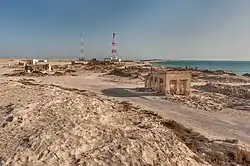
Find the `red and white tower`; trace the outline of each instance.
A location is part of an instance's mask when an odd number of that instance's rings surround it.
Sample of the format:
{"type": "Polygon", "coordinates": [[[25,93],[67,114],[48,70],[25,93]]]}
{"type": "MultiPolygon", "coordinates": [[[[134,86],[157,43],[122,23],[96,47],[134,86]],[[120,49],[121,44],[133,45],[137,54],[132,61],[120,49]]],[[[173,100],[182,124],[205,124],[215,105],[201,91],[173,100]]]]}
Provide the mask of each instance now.
{"type": "Polygon", "coordinates": [[[113,33],[112,38],[112,45],[111,56],[111,60],[117,60],[118,58],[116,44],[116,37],[115,33],[113,33]]]}

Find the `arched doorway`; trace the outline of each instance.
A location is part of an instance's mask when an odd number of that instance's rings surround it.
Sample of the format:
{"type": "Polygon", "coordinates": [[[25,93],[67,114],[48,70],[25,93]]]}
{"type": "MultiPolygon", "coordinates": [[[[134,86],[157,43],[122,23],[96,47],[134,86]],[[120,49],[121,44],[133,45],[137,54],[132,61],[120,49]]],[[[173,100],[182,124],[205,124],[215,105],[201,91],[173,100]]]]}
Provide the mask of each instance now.
{"type": "Polygon", "coordinates": [[[180,80],[180,95],[185,95],[187,92],[187,80],[180,80]]]}
{"type": "Polygon", "coordinates": [[[170,80],[169,85],[169,90],[170,94],[176,94],[177,92],[177,80],[170,80]]]}
{"type": "Polygon", "coordinates": [[[164,93],[164,89],[163,82],[164,82],[162,77],[161,79],[160,77],[159,82],[159,91],[160,93],[164,93]]]}

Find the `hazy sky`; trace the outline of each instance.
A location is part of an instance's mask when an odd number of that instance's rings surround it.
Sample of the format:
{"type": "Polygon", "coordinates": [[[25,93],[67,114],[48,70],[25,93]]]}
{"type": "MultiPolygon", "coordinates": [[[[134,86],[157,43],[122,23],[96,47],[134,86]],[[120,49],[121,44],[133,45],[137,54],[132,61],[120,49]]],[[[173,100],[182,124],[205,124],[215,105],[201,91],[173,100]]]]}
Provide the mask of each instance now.
{"type": "Polygon", "coordinates": [[[180,59],[219,59],[242,60],[250,60],[250,0],[39,0],[0,0],[0,56],[33,56],[54,57],[65,56],[78,57],[80,50],[80,31],[83,30],[84,38],[85,53],[86,57],[106,57],[110,55],[112,32],[116,32],[118,53],[123,58],[140,58],[144,59],[151,58],[180,59]]]}

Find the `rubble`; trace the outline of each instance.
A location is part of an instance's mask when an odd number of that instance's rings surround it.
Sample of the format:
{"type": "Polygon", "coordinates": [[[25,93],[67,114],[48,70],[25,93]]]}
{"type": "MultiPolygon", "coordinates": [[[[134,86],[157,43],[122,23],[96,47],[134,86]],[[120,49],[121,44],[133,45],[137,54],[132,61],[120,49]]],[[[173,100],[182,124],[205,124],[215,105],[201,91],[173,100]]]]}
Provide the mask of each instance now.
{"type": "Polygon", "coordinates": [[[221,110],[226,107],[226,106],[222,99],[219,95],[217,96],[209,94],[204,95],[204,94],[201,95],[198,93],[191,92],[189,96],[170,95],[168,95],[164,97],[163,98],[172,102],[180,104],[180,103],[183,104],[187,105],[187,106],[192,108],[203,109],[209,111],[217,111],[221,110]]]}
{"type": "Polygon", "coordinates": [[[128,73],[128,70],[116,68],[117,69],[113,69],[110,73],[109,71],[108,75],[112,75],[122,77],[132,77],[132,75],[129,71],[128,73]]]}
{"type": "Polygon", "coordinates": [[[243,74],[243,76],[248,77],[250,77],[250,73],[247,73],[243,74]]]}
{"type": "Polygon", "coordinates": [[[67,67],[68,69],[70,65],[53,65],[52,68],[52,70],[57,71],[63,71],[67,69],[67,67]]]}
{"type": "Polygon", "coordinates": [[[237,74],[234,74],[236,73],[221,70],[212,71],[214,70],[198,70],[206,74],[219,75],[226,75],[233,76],[237,76],[237,74]]]}
{"type": "Polygon", "coordinates": [[[227,75],[211,75],[198,72],[194,72],[196,73],[192,73],[193,82],[211,82],[228,83],[250,83],[250,80],[248,80],[244,78],[231,76],[227,75]]]}
{"type": "Polygon", "coordinates": [[[18,72],[14,72],[2,75],[5,76],[11,77],[14,76],[26,76],[35,77],[39,77],[48,76],[48,74],[46,73],[41,72],[37,71],[31,72],[33,73],[28,73],[24,71],[16,71],[18,72]]]}
{"type": "Polygon", "coordinates": [[[155,92],[150,88],[136,88],[135,90],[138,92],[155,92]]]}
{"type": "Polygon", "coordinates": [[[75,76],[78,75],[73,72],[74,71],[67,70],[69,71],[65,70],[67,71],[57,71],[48,73],[39,71],[34,71],[30,73],[29,73],[22,71],[18,71],[2,75],[4,76],[11,77],[15,76],[22,77],[20,76],[36,77],[54,76],[64,76],[68,75],[71,76],[75,76]]]}
{"type": "Polygon", "coordinates": [[[230,85],[220,84],[206,83],[208,84],[198,86],[194,86],[194,88],[202,91],[216,93],[223,94],[230,97],[233,97],[246,99],[250,99],[250,85],[230,85]]]}
{"type": "Polygon", "coordinates": [[[134,66],[130,66],[126,67],[126,66],[122,68],[115,68],[105,75],[107,75],[121,77],[126,77],[130,79],[136,79],[145,80],[144,74],[145,75],[149,70],[149,68],[146,68],[134,66]]]}
{"type": "Polygon", "coordinates": [[[119,63],[115,63],[110,61],[104,61],[92,60],[88,62],[84,69],[88,71],[91,71],[95,73],[105,73],[110,71],[114,69],[115,68],[122,66],[123,65],[119,63]]]}
{"type": "Polygon", "coordinates": [[[208,84],[196,86],[193,86],[194,90],[191,92],[189,96],[167,95],[169,96],[164,97],[164,99],[166,99],[176,103],[181,103],[186,105],[192,108],[204,109],[208,111],[216,111],[221,110],[225,108],[230,108],[242,110],[250,110],[250,85],[233,86],[220,84],[214,84],[208,83],[208,84]]]}
{"type": "Polygon", "coordinates": [[[12,60],[7,63],[9,64],[5,64],[3,67],[11,68],[15,69],[13,68],[23,68],[25,66],[25,62],[22,60],[12,60]]]}

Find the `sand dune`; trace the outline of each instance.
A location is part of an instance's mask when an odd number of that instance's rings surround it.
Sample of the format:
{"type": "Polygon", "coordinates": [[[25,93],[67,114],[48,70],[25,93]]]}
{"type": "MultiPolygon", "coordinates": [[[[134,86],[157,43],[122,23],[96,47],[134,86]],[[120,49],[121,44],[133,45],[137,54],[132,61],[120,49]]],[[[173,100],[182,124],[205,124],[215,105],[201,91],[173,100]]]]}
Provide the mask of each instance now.
{"type": "Polygon", "coordinates": [[[70,90],[66,90],[53,86],[31,85],[14,81],[0,83],[1,126],[0,133],[0,153],[5,165],[20,165],[24,164],[29,165],[80,165],[84,164],[91,165],[138,165],[148,164],[187,165],[201,165],[201,162],[196,161],[197,156],[182,143],[180,142],[172,131],[160,124],[158,120],[149,114],[145,114],[124,103],[106,100],[87,92],[70,90]]]}

